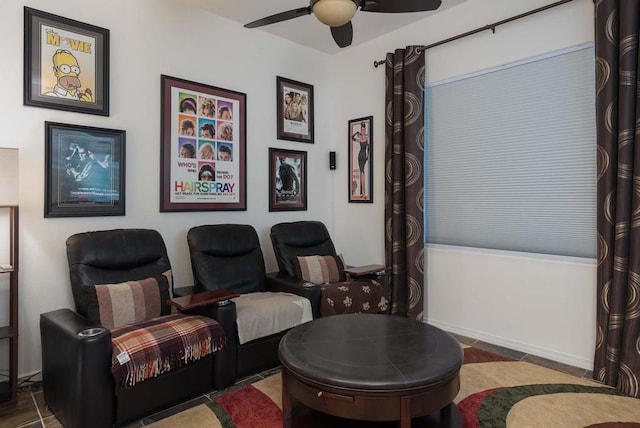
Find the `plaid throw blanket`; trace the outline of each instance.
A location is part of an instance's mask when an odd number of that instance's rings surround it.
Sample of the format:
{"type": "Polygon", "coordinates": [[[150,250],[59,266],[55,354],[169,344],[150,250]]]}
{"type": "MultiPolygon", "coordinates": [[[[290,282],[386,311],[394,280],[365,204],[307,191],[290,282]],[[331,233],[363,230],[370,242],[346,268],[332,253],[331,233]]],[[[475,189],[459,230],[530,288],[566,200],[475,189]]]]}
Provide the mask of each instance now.
{"type": "Polygon", "coordinates": [[[115,379],[117,388],[128,388],[140,382],[181,367],[191,362],[198,360],[223,348],[226,342],[226,338],[222,326],[212,319],[199,316],[189,316],[181,314],[175,314],[154,318],[137,324],[120,327],[112,330],[112,338],[113,350],[111,371],[115,379]]]}

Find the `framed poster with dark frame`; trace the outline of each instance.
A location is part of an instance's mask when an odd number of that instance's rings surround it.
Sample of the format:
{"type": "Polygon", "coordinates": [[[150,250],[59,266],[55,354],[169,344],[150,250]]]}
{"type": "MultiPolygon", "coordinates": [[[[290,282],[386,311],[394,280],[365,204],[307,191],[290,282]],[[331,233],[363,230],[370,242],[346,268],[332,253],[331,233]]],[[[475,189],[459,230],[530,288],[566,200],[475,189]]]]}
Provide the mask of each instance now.
{"type": "Polygon", "coordinates": [[[314,103],[313,86],[311,85],[277,76],[277,139],[302,142],[307,143],[314,143],[314,103]]]}
{"type": "Polygon", "coordinates": [[[349,120],[348,125],[349,169],[349,202],[366,203],[373,203],[373,135],[372,131],[373,127],[373,116],[369,116],[357,119],[349,120]]]}
{"type": "Polygon", "coordinates": [[[31,8],[24,7],[24,105],[99,115],[109,116],[109,30],[31,8]]]}
{"type": "Polygon", "coordinates": [[[247,210],[246,179],[246,94],[173,77],[161,75],[161,135],[160,212],[247,210]]]}
{"type": "Polygon", "coordinates": [[[273,148],[269,148],[269,212],[307,210],[307,152],[273,148]]]}
{"type": "Polygon", "coordinates": [[[125,149],[126,131],[49,122],[45,122],[45,217],[125,216],[125,149]]]}

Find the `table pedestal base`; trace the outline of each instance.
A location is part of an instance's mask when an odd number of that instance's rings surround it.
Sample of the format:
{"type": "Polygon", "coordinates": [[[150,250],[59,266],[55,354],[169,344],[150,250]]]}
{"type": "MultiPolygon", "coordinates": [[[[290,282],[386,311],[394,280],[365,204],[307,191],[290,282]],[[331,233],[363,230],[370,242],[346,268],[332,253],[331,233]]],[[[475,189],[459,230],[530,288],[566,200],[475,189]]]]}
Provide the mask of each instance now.
{"type": "MultiPolygon", "coordinates": [[[[354,420],[341,418],[325,414],[309,408],[296,402],[292,424],[292,428],[324,428],[328,427],[335,428],[396,428],[400,426],[398,421],[375,422],[354,420]]],[[[458,409],[452,402],[448,407],[426,416],[412,419],[411,424],[411,428],[457,428],[462,427],[462,417],[458,409]]]]}
{"type": "Polygon", "coordinates": [[[460,412],[452,401],[459,390],[459,372],[434,384],[425,385],[422,389],[383,391],[357,391],[334,387],[308,379],[302,380],[284,366],[282,372],[282,394],[283,428],[336,427],[366,427],[379,428],[393,427],[400,428],[423,427],[453,428],[462,426],[460,412]],[[324,422],[317,425],[319,419],[324,422]],[[307,415],[313,411],[312,416],[307,415]]]}

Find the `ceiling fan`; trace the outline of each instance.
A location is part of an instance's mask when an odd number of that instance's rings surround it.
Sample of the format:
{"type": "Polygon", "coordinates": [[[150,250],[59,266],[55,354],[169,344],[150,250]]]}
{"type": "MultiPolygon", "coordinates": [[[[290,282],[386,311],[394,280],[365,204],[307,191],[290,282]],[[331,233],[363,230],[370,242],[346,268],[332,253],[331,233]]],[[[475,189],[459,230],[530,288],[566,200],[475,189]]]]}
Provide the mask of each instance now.
{"type": "Polygon", "coordinates": [[[303,16],[313,14],[323,23],[331,27],[331,33],[338,46],[342,48],[350,45],[353,37],[353,31],[351,20],[359,7],[362,12],[393,13],[420,12],[435,10],[441,5],[441,0],[310,0],[309,6],[283,12],[254,21],[245,25],[246,28],[254,28],[276,23],[303,16]]]}

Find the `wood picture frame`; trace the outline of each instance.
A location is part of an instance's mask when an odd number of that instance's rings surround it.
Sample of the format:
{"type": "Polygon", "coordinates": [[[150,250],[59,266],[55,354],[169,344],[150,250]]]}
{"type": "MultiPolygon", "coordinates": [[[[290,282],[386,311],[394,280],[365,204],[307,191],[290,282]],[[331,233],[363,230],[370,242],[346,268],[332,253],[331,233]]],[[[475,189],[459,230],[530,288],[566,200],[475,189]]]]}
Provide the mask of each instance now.
{"type": "Polygon", "coordinates": [[[361,203],[373,203],[373,135],[372,131],[373,127],[373,115],[361,118],[355,119],[348,121],[349,172],[349,181],[348,185],[349,191],[349,198],[348,202],[361,203]]]}
{"type": "Polygon", "coordinates": [[[51,122],[45,122],[45,206],[44,217],[125,216],[125,155],[126,131],[120,130],[91,127],[51,122]]]}
{"type": "Polygon", "coordinates": [[[24,82],[23,101],[24,105],[106,116],[109,116],[109,30],[42,11],[24,7],[24,82]]]}
{"type": "Polygon", "coordinates": [[[160,184],[160,212],[247,210],[246,173],[246,94],[173,77],[161,75],[161,141],[160,184]]]}
{"type": "Polygon", "coordinates": [[[269,148],[269,212],[284,211],[302,211],[307,210],[307,152],[274,148],[269,148]]]}
{"type": "Polygon", "coordinates": [[[277,139],[294,141],[314,144],[314,102],[313,85],[308,84],[278,76],[277,77],[277,139]]]}

